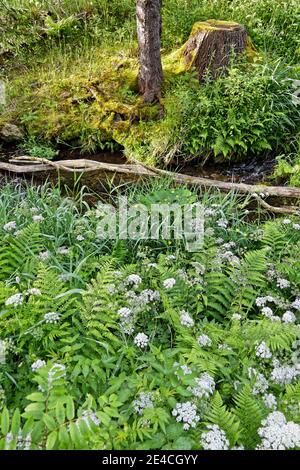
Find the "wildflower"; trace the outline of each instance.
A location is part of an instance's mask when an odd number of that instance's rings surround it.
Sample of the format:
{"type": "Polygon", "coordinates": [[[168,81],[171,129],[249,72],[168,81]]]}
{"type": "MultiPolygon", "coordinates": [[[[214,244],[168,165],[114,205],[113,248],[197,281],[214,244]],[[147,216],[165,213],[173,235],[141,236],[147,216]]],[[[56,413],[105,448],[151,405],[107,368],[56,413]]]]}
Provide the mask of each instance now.
{"type": "Polygon", "coordinates": [[[211,346],[212,342],[212,341],[209,336],[203,334],[199,336],[197,340],[199,345],[202,347],[209,346],[207,347],[211,346]]]}
{"type": "Polygon", "coordinates": [[[44,319],[46,323],[51,324],[57,324],[60,319],[60,314],[56,312],[49,312],[44,315],[44,319]]]}
{"type": "Polygon", "coordinates": [[[168,278],[170,279],[166,279],[163,283],[164,288],[169,289],[170,289],[176,284],[176,280],[173,278],[168,278]]]}
{"type": "Polygon", "coordinates": [[[135,328],[134,324],[131,319],[132,318],[128,318],[121,321],[121,328],[124,333],[128,335],[130,335],[134,332],[135,328]]]}
{"type": "Polygon", "coordinates": [[[194,325],[194,321],[191,316],[190,316],[188,312],[184,311],[182,311],[180,317],[180,322],[182,326],[191,327],[195,326],[194,325]]]}
{"type": "Polygon", "coordinates": [[[190,427],[195,428],[200,419],[200,418],[197,414],[197,409],[196,405],[189,401],[185,402],[176,404],[176,407],[173,409],[172,414],[176,419],[177,422],[183,422],[183,429],[189,431],[190,427]]]}
{"type": "Polygon", "coordinates": [[[296,319],[296,317],[293,312],[289,311],[287,311],[283,314],[282,319],[282,321],[285,323],[295,323],[296,319]]]}
{"type": "Polygon", "coordinates": [[[32,288],[28,290],[27,293],[27,294],[32,295],[38,296],[42,295],[41,291],[39,289],[35,288],[32,288]]]}
{"type": "Polygon", "coordinates": [[[32,220],[35,222],[40,222],[44,221],[44,217],[41,215],[33,215],[32,220]]]}
{"type": "Polygon", "coordinates": [[[271,393],[267,394],[266,393],[263,397],[263,400],[265,404],[268,408],[272,409],[276,408],[277,404],[277,401],[275,396],[271,393]]]}
{"type": "Polygon", "coordinates": [[[50,252],[48,251],[43,251],[45,252],[40,252],[39,254],[39,258],[43,261],[47,260],[50,256],[50,252]]]}
{"type": "Polygon", "coordinates": [[[271,380],[280,385],[284,386],[284,385],[292,383],[295,378],[299,375],[299,372],[296,367],[287,365],[281,365],[278,361],[274,361],[273,364],[274,366],[271,375],[271,380]]]}
{"type": "Polygon", "coordinates": [[[21,280],[21,279],[18,275],[15,279],[15,283],[18,284],[20,284],[21,280]]]}
{"type": "Polygon", "coordinates": [[[273,411],[266,419],[262,421],[261,426],[258,430],[258,434],[262,439],[261,444],[257,448],[261,450],[283,450],[292,449],[300,447],[300,425],[291,421],[287,422],[285,415],[278,411],[273,411]]]}
{"type": "Polygon", "coordinates": [[[269,386],[269,384],[265,376],[261,373],[256,373],[258,372],[254,370],[250,372],[250,379],[252,376],[256,377],[256,380],[253,387],[252,392],[253,395],[257,395],[263,393],[264,393],[268,390],[269,386]]]}
{"type": "Polygon", "coordinates": [[[36,360],[33,364],[32,362],[31,368],[33,372],[34,372],[42,367],[44,367],[46,364],[47,363],[43,360],[40,359],[36,360]]]}
{"type": "Polygon", "coordinates": [[[15,228],[16,230],[16,221],[12,221],[7,223],[3,226],[3,229],[7,232],[12,232],[15,228]]]}
{"type": "Polygon", "coordinates": [[[118,313],[118,315],[122,318],[128,318],[132,313],[132,312],[129,308],[125,307],[120,309],[119,309],[117,313],[118,313]]]}
{"type": "Polygon", "coordinates": [[[295,309],[296,310],[300,311],[300,298],[296,298],[296,299],[291,305],[291,307],[295,309]]]}
{"type": "Polygon", "coordinates": [[[282,278],[278,278],[277,281],[277,287],[281,288],[279,289],[284,289],[290,287],[290,282],[287,280],[282,278]]]}
{"type": "Polygon", "coordinates": [[[39,211],[39,209],[35,207],[31,207],[33,208],[30,208],[30,212],[33,213],[38,213],[39,211]]]}
{"type": "Polygon", "coordinates": [[[135,399],[133,403],[134,409],[137,414],[142,415],[144,410],[147,409],[155,407],[154,406],[153,400],[154,401],[153,393],[151,392],[140,392],[137,399],[135,399]]]}
{"type": "Polygon", "coordinates": [[[138,275],[134,274],[132,274],[128,276],[126,280],[126,284],[131,285],[135,286],[133,287],[138,287],[141,283],[142,282],[142,278],[138,275]]]}
{"type": "Polygon", "coordinates": [[[300,224],[293,224],[293,228],[297,230],[300,230],[300,224]]]}
{"type": "Polygon", "coordinates": [[[134,343],[138,346],[142,348],[148,347],[147,346],[149,341],[149,337],[146,334],[142,333],[138,333],[134,339],[134,343]]]}
{"type": "Polygon", "coordinates": [[[232,315],[232,321],[238,321],[242,319],[240,318],[242,318],[240,314],[236,313],[232,315]]]}
{"type": "Polygon", "coordinates": [[[291,223],[291,220],[289,219],[284,219],[283,222],[283,224],[287,225],[291,223]]]}
{"type": "Polygon", "coordinates": [[[175,261],[176,260],[176,256],[171,254],[172,255],[167,255],[165,259],[167,260],[165,261],[175,261]]]}
{"type": "Polygon", "coordinates": [[[85,239],[85,237],[81,235],[77,235],[76,240],[79,241],[84,241],[85,239]]]}
{"type": "Polygon", "coordinates": [[[23,294],[19,293],[15,294],[10,297],[5,301],[5,305],[7,306],[12,305],[15,307],[22,305],[23,301],[23,294]]]}
{"type": "Polygon", "coordinates": [[[256,356],[264,359],[268,359],[272,357],[272,354],[269,348],[263,340],[256,348],[256,356]]]}
{"type": "Polygon", "coordinates": [[[221,228],[226,229],[228,225],[228,221],[225,219],[220,219],[217,221],[217,225],[221,228]]]}
{"type": "Polygon", "coordinates": [[[269,307],[263,307],[261,311],[262,315],[266,317],[267,318],[272,318],[273,316],[273,310],[269,307]]]}
{"type": "Polygon", "coordinates": [[[90,421],[91,422],[97,426],[99,426],[101,422],[99,418],[95,415],[97,414],[91,410],[84,410],[81,417],[80,416],[76,423],[79,427],[79,421],[82,420],[84,421],[89,429],[91,429],[90,425],[90,421]]]}
{"type": "Polygon", "coordinates": [[[208,398],[214,392],[215,388],[215,382],[213,378],[207,373],[204,373],[200,375],[200,377],[195,379],[196,386],[194,387],[189,387],[189,389],[193,394],[195,396],[199,398],[205,397],[208,398]]]}
{"type": "Polygon", "coordinates": [[[6,358],[7,346],[6,341],[0,340],[0,364],[5,364],[6,360],[6,358]]]}
{"type": "Polygon", "coordinates": [[[267,302],[266,297],[260,297],[256,298],[256,302],[255,300],[257,306],[260,307],[265,306],[266,302],[267,302]]]}
{"type": "Polygon", "coordinates": [[[70,252],[69,248],[68,248],[64,246],[61,247],[60,246],[57,250],[57,253],[61,255],[68,255],[70,252]]]}
{"type": "Polygon", "coordinates": [[[208,425],[207,428],[208,432],[202,434],[201,437],[201,444],[204,450],[228,450],[229,448],[229,442],[224,431],[217,425],[208,425]]]}

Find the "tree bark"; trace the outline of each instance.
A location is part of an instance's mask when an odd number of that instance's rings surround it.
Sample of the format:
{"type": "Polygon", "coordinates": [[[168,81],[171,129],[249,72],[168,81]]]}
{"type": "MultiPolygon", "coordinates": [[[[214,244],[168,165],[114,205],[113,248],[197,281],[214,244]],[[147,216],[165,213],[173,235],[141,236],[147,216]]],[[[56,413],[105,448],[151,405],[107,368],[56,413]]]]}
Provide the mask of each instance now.
{"type": "Polygon", "coordinates": [[[183,58],[187,69],[194,67],[197,69],[199,80],[202,81],[208,69],[213,79],[216,78],[226,71],[233,53],[238,55],[245,51],[248,39],[247,32],[244,26],[240,24],[222,21],[212,20],[195,23],[189,39],[182,49],[183,58]]]}
{"type": "Polygon", "coordinates": [[[140,67],[138,80],[139,90],[143,96],[144,102],[149,103],[159,101],[161,97],[161,87],[163,79],[163,73],[161,59],[161,10],[162,0],[137,0],[137,31],[139,50],[139,59],[140,67]]]}

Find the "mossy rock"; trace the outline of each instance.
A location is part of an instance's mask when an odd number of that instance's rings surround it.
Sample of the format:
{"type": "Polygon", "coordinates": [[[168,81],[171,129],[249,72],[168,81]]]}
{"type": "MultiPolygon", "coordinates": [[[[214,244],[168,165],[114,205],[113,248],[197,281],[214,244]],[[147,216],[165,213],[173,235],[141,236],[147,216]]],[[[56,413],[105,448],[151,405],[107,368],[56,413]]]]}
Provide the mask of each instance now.
{"type": "Polygon", "coordinates": [[[254,52],[251,42],[243,25],[233,22],[214,20],[208,20],[195,23],[192,28],[190,36],[187,42],[179,49],[170,54],[165,61],[165,70],[172,73],[179,74],[193,69],[197,70],[199,81],[203,79],[208,70],[213,78],[220,76],[228,67],[233,54],[238,55],[244,52],[254,52]]]}

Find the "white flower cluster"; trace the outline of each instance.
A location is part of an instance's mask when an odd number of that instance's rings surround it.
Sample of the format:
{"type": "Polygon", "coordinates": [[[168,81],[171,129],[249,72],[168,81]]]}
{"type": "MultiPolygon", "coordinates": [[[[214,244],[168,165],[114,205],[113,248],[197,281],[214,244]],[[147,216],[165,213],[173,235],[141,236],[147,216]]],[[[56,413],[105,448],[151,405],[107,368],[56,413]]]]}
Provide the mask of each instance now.
{"type": "Polygon", "coordinates": [[[5,305],[7,306],[11,305],[15,307],[22,305],[23,301],[23,294],[19,293],[15,294],[10,297],[5,301],[5,305]]]}
{"type": "Polygon", "coordinates": [[[263,400],[266,406],[271,409],[276,409],[277,405],[277,400],[275,396],[271,393],[267,394],[266,393],[263,397],[263,400]]]}
{"type": "Polygon", "coordinates": [[[11,221],[7,223],[3,226],[4,231],[8,232],[12,232],[15,228],[16,230],[16,221],[11,221]]]}
{"type": "Polygon", "coordinates": [[[33,221],[38,223],[44,221],[44,217],[42,215],[38,214],[37,215],[33,215],[32,219],[33,221]]]}
{"type": "Polygon", "coordinates": [[[60,318],[60,314],[56,312],[49,312],[44,315],[44,319],[46,323],[51,324],[55,324],[59,322],[60,318]]]}
{"type": "Polygon", "coordinates": [[[197,414],[197,409],[196,405],[189,401],[188,402],[180,403],[176,404],[176,407],[173,409],[172,414],[176,419],[177,422],[183,422],[183,429],[189,431],[190,427],[195,428],[200,419],[200,418],[197,414]]]}
{"type": "Polygon", "coordinates": [[[232,321],[240,321],[242,317],[241,316],[240,314],[236,313],[235,312],[232,316],[232,321]]]}
{"type": "Polygon", "coordinates": [[[33,364],[32,362],[31,368],[33,372],[37,371],[37,370],[46,365],[46,362],[43,360],[40,359],[36,360],[33,364]]]}
{"type": "Polygon", "coordinates": [[[5,364],[6,360],[6,357],[7,345],[5,340],[0,340],[0,364],[5,364]]]}
{"type": "Polygon", "coordinates": [[[80,423],[80,421],[84,421],[88,428],[91,429],[91,425],[90,427],[91,422],[97,426],[99,426],[101,422],[99,418],[95,415],[97,414],[91,410],[84,410],[82,414],[83,415],[79,417],[76,422],[76,425],[79,429],[80,423]]]}
{"type": "Polygon", "coordinates": [[[251,367],[248,370],[248,375],[250,379],[256,378],[252,391],[253,395],[263,394],[264,393],[268,390],[269,386],[269,384],[265,376],[261,373],[257,372],[257,370],[251,367]]]}
{"type": "Polygon", "coordinates": [[[299,371],[295,366],[285,365],[280,364],[278,360],[274,360],[273,363],[273,369],[271,375],[271,380],[278,384],[283,386],[292,383],[295,378],[299,375],[299,371]]]}
{"type": "Polygon", "coordinates": [[[175,369],[175,374],[178,378],[179,374],[179,370],[182,371],[183,375],[188,375],[192,374],[192,369],[190,368],[186,365],[181,365],[177,362],[176,361],[173,365],[173,366],[175,369]]]}
{"type": "Polygon", "coordinates": [[[27,293],[29,295],[37,296],[41,296],[42,294],[40,290],[36,288],[32,288],[28,290],[27,293]]]}
{"type": "Polygon", "coordinates": [[[40,260],[45,261],[48,259],[49,259],[50,255],[50,252],[48,251],[42,251],[44,252],[40,252],[39,255],[40,260]]]}
{"type": "Polygon", "coordinates": [[[300,425],[291,421],[287,422],[286,418],[283,413],[274,410],[266,419],[262,421],[262,427],[258,429],[258,434],[262,439],[261,443],[257,448],[261,450],[285,450],[299,448],[300,446],[300,425]]]}
{"type": "Polygon", "coordinates": [[[139,275],[135,274],[130,274],[125,281],[125,284],[130,285],[134,287],[138,287],[141,283],[142,282],[142,278],[139,275]]]}
{"type": "Polygon", "coordinates": [[[256,356],[263,359],[270,359],[272,356],[272,354],[269,348],[265,342],[263,340],[256,348],[256,356]]]}
{"type": "Polygon", "coordinates": [[[216,222],[218,226],[219,227],[225,229],[228,227],[228,222],[227,220],[223,218],[224,219],[220,219],[216,222]]]}
{"type": "Polygon", "coordinates": [[[160,300],[160,295],[158,291],[154,291],[150,289],[146,289],[141,292],[142,293],[137,294],[136,292],[132,291],[127,292],[126,297],[131,307],[135,309],[135,310],[139,310],[143,309],[146,305],[152,302],[155,302],[160,300]]]}
{"type": "Polygon", "coordinates": [[[62,246],[57,249],[57,253],[64,256],[69,254],[70,253],[70,249],[64,246],[62,246]]]}
{"type": "Polygon", "coordinates": [[[142,333],[138,333],[135,337],[134,339],[134,343],[141,348],[146,348],[149,342],[149,338],[146,334],[142,333]]]}
{"type": "Polygon", "coordinates": [[[284,289],[290,287],[290,282],[287,280],[282,278],[278,278],[277,281],[277,287],[281,289],[284,289]]]}
{"type": "Polygon", "coordinates": [[[199,336],[197,340],[199,345],[199,346],[204,347],[208,347],[212,345],[212,341],[210,337],[204,334],[203,334],[199,336]]]}
{"type": "Polygon", "coordinates": [[[290,311],[287,311],[283,314],[282,319],[282,320],[284,323],[291,324],[296,322],[296,317],[294,313],[290,311]]]}
{"type": "Polygon", "coordinates": [[[190,316],[188,312],[184,311],[181,311],[180,314],[180,322],[182,326],[191,327],[195,326],[194,325],[194,321],[191,316],[190,316]]]}
{"type": "Polygon", "coordinates": [[[176,280],[173,278],[168,278],[170,279],[166,279],[163,283],[164,288],[166,289],[170,289],[176,284],[176,280]]]}
{"type": "Polygon", "coordinates": [[[296,299],[291,305],[292,308],[298,311],[300,311],[300,298],[296,298],[296,299]]]}
{"type": "Polygon", "coordinates": [[[118,313],[118,314],[122,319],[126,319],[130,317],[132,313],[131,309],[130,309],[126,307],[119,309],[117,313],[118,313]]]}
{"type": "Polygon", "coordinates": [[[146,409],[153,408],[154,406],[154,397],[152,392],[140,392],[137,399],[135,399],[133,403],[134,409],[134,410],[137,414],[142,415],[144,410],[146,409]]]}
{"type": "Polygon", "coordinates": [[[204,450],[229,450],[229,441],[226,436],[225,432],[217,425],[208,425],[207,428],[208,432],[202,434],[201,437],[201,444],[204,450]]]}
{"type": "Polygon", "coordinates": [[[215,389],[215,382],[213,378],[209,374],[205,372],[205,373],[201,374],[200,377],[195,379],[196,386],[194,387],[189,387],[189,389],[193,394],[196,397],[200,398],[204,397],[208,398],[211,394],[212,395],[215,389]]]}

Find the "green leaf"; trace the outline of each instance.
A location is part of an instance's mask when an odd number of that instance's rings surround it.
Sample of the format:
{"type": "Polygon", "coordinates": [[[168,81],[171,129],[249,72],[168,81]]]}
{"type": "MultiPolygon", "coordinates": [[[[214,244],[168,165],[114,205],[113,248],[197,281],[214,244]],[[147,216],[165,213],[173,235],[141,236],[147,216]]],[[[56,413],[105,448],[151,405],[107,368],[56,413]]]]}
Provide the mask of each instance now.
{"type": "Polygon", "coordinates": [[[2,412],[1,421],[1,430],[3,434],[4,435],[8,434],[9,430],[9,413],[7,409],[8,408],[4,408],[2,412]]]}
{"type": "Polygon", "coordinates": [[[59,424],[63,424],[65,421],[65,409],[63,403],[60,401],[58,401],[56,405],[56,411],[55,409],[56,414],[56,418],[59,424]]]}
{"type": "Polygon", "coordinates": [[[70,397],[69,397],[66,404],[66,415],[69,420],[70,420],[74,419],[75,413],[74,402],[72,398],[70,397]]]}
{"type": "Polygon", "coordinates": [[[43,421],[48,429],[49,431],[53,431],[57,426],[57,424],[55,420],[52,416],[45,414],[43,416],[43,421]]]}
{"type": "Polygon", "coordinates": [[[42,402],[46,401],[46,397],[41,393],[40,392],[36,392],[26,396],[27,400],[29,400],[33,402],[42,402]]]}
{"type": "Polygon", "coordinates": [[[12,418],[11,431],[14,436],[16,436],[18,433],[20,429],[20,413],[19,409],[16,409],[14,413],[12,418]]]}
{"type": "Polygon", "coordinates": [[[52,431],[49,435],[47,439],[46,445],[46,449],[49,450],[50,450],[54,449],[57,439],[58,434],[57,431],[52,431]]]}

